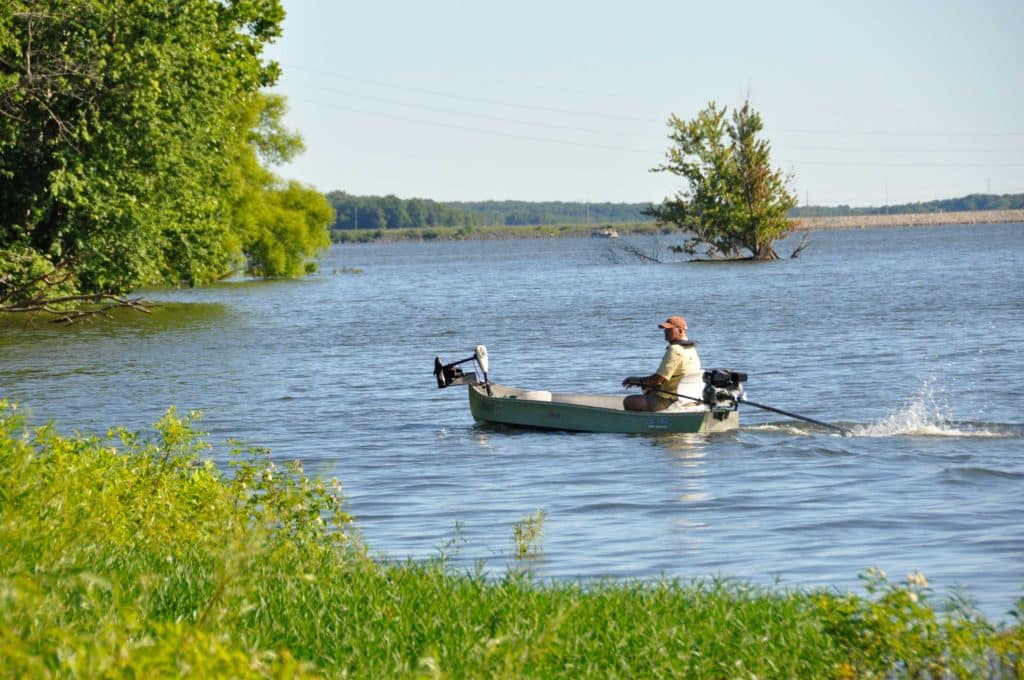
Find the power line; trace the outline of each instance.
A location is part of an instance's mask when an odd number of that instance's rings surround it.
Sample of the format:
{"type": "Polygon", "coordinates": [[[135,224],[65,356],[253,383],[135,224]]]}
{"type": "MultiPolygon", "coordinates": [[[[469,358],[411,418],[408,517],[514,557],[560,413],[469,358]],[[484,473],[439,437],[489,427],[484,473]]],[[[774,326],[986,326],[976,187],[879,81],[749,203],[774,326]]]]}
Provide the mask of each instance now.
{"type": "MultiPolygon", "coordinates": [[[[496,137],[541,143],[610,150],[652,156],[663,156],[665,149],[641,148],[540,136],[470,126],[443,121],[428,120],[381,111],[337,104],[326,104],[300,97],[295,99],[308,102],[320,108],[343,111],[369,116],[375,119],[389,119],[417,125],[448,129],[496,137]]],[[[847,167],[984,167],[988,168],[1013,167],[1024,167],[1024,162],[1016,163],[941,163],[937,162],[923,163],[863,161],[809,161],[790,159],[777,159],[776,163],[799,165],[847,167]]],[[[565,126],[559,128],[587,132],[593,131],[565,126]]]]}
{"type": "Polygon", "coordinates": [[[777,146],[784,146],[787,150],[810,151],[820,151],[857,154],[870,153],[896,153],[919,154],[974,154],[1024,154],[1024,149],[972,149],[958,148],[954,149],[944,148],[927,149],[895,148],[852,148],[821,146],[808,146],[800,145],[781,144],[777,146]]]}
{"type": "MultiPolygon", "coordinates": [[[[336,110],[423,126],[448,129],[475,134],[540,143],[609,150],[662,158],[668,146],[657,149],[544,136],[491,128],[467,125],[449,120],[441,121],[335,103],[326,104],[301,97],[291,97],[296,100],[307,102],[319,108],[336,110]]],[[[619,131],[612,132],[595,128],[527,120],[497,115],[423,105],[398,99],[326,86],[312,86],[308,88],[322,92],[378,102],[393,107],[415,108],[419,112],[437,113],[450,118],[466,118],[538,128],[612,137],[648,138],[649,135],[619,131]]],[[[802,166],[847,167],[882,167],[933,168],[948,167],[1009,168],[1024,167],[1024,162],[1005,163],[893,161],[865,160],[827,160],[823,161],[784,159],[778,163],[802,166]]],[[[1009,149],[990,150],[948,149],[886,149],[851,149],[821,146],[785,146],[788,150],[807,151],[823,151],[846,154],[885,153],[935,154],[950,153],[1024,153],[1009,149]]],[[[336,78],[414,92],[424,92],[459,100],[501,105],[530,110],[549,111],[593,116],[598,114],[524,105],[452,94],[426,88],[409,87],[356,79],[330,73],[336,78]]],[[[898,136],[897,132],[850,132],[815,130],[776,130],[780,133],[803,134],[869,135],[898,136]]],[[[969,137],[974,135],[963,133],[945,133],[937,136],[926,133],[912,133],[907,136],[969,137]]],[[[985,137],[1014,136],[1019,133],[983,133],[985,137]]],[[[630,120],[643,120],[638,118],[626,118],[630,120]]],[[[314,71],[297,67],[299,70],[314,71]]],[[[605,117],[624,118],[610,115],[605,117]]]]}
{"type": "MultiPolygon", "coordinates": [[[[491,98],[471,96],[438,89],[392,83],[369,79],[351,77],[340,73],[309,68],[298,64],[282,64],[282,66],[319,77],[340,80],[401,91],[417,93],[471,103],[550,113],[604,118],[653,124],[651,117],[641,117],[598,111],[542,106],[491,98]]],[[[799,128],[783,128],[766,130],[772,134],[782,134],[828,136],[859,136],[960,138],[981,137],[985,138],[1024,137],[1024,131],[995,132],[991,131],[979,132],[956,131],[950,132],[929,132],[918,130],[855,130],[799,128]]],[[[385,99],[372,95],[356,94],[365,98],[385,99]]],[[[351,91],[341,91],[342,94],[352,95],[351,91]]],[[[656,122],[663,124],[667,117],[656,122]]],[[[418,106],[418,104],[401,104],[408,106],[418,106]]]]}
{"type": "Polygon", "coordinates": [[[1007,168],[1024,167],[1024,162],[1016,163],[924,163],[902,162],[846,162],[824,161],[803,161],[781,159],[775,162],[786,164],[797,165],[831,166],[844,167],[911,167],[934,168],[957,167],[998,168],[1007,168]]]}
{"type": "Polygon", "coordinates": [[[898,130],[855,130],[799,129],[773,128],[771,132],[782,134],[794,134],[832,136],[888,136],[911,137],[958,138],[981,137],[987,138],[998,137],[1024,137],[1024,132],[933,132],[898,130]]]}
{"type": "Polygon", "coordinates": [[[535,136],[490,129],[467,126],[453,123],[420,119],[388,113],[335,104],[324,104],[315,102],[299,97],[299,101],[306,101],[322,108],[351,112],[378,118],[384,118],[419,125],[457,130],[461,131],[520,140],[622,151],[633,153],[652,154],[661,154],[664,150],[638,149],[614,145],[535,136]]]}
{"type": "Polygon", "coordinates": [[[354,78],[337,73],[320,71],[293,64],[285,64],[285,66],[309,73],[348,81],[410,92],[414,92],[474,103],[493,105],[526,110],[531,110],[579,116],[592,116],[612,119],[650,122],[650,119],[611,113],[604,111],[588,111],[533,105],[494,99],[471,96],[416,86],[400,85],[364,79],[354,78]]]}
{"type": "MultiPolygon", "coordinates": [[[[499,122],[506,122],[520,125],[553,129],[607,135],[609,130],[526,120],[508,117],[444,108],[425,106],[416,102],[408,102],[392,98],[360,93],[331,87],[310,87],[317,91],[378,102],[408,108],[414,108],[418,111],[424,111],[499,122]]],[[[645,138],[649,136],[628,132],[614,132],[618,136],[645,138]]]]}

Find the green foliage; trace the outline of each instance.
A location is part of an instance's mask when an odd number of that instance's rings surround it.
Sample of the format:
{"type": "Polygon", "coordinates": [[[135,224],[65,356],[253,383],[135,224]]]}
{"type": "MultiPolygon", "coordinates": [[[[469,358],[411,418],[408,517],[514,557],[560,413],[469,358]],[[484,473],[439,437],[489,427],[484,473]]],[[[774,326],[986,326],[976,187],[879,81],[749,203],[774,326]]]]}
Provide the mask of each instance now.
{"type": "Polygon", "coordinates": [[[238,448],[232,479],[199,457],[209,449],[193,428],[194,414],[181,420],[172,409],[157,425],[153,439],[116,429],[105,438],[60,436],[50,426],[29,430],[13,408],[0,401],[0,665],[14,676],[191,674],[207,677],[303,676],[309,669],[286,653],[247,647],[232,629],[251,607],[252,588],[269,559],[277,566],[302,564],[302,570],[290,572],[288,578],[299,578],[322,561],[360,560],[346,531],[350,518],[343,512],[337,490],[305,477],[296,463],[279,470],[263,452],[238,448]]]}
{"type": "Polygon", "coordinates": [[[513,525],[513,542],[516,547],[516,558],[521,559],[535,557],[541,552],[539,542],[543,534],[544,514],[539,508],[535,513],[520,520],[513,525]]]}
{"type": "Polygon", "coordinates": [[[299,277],[316,268],[308,259],[330,245],[330,237],[326,228],[334,219],[333,209],[322,194],[295,181],[283,182],[259,162],[284,163],[303,149],[301,139],[283,128],[281,121],[285,111],[284,99],[277,95],[258,94],[249,99],[240,116],[246,136],[237,140],[235,172],[231,195],[234,208],[232,224],[240,240],[240,246],[246,257],[246,270],[249,275],[264,277],[299,277]]]}
{"type": "Polygon", "coordinates": [[[381,196],[354,196],[341,191],[332,191],[325,195],[337,214],[331,230],[372,229],[396,229],[434,227],[472,227],[480,223],[478,215],[427,199],[401,199],[393,195],[381,196]]]}
{"type": "MultiPolygon", "coordinates": [[[[401,677],[622,677],[763,678],[1020,677],[1024,670],[1024,631],[993,627],[965,607],[950,607],[941,615],[926,602],[927,584],[918,574],[899,587],[876,575],[868,580],[868,598],[823,592],[776,592],[729,580],[537,584],[527,573],[512,571],[502,577],[455,573],[442,559],[420,563],[369,560],[353,534],[337,488],[306,477],[298,463],[278,465],[267,452],[235,445],[230,475],[203,459],[209,448],[195,431],[195,415],[181,418],[171,409],[149,437],[116,429],[105,437],[59,436],[52,427],[28,428],[16,409],[0,401],[0,670],[13,677],[401,677]]],[[[541,521],[537,515],[518,524],[526,534],[541,521]]]]}
{"type": "Polygon", "coordinates": [[[53,0],[14,8],[8,23],[16,40],[0,56],[8,68],[19,76],[18,84],[3,99],[0,200],[7,208],[0,230],[0,244],[27,247],[74,269],[82,292],[124,292],[144,282],[191,283],[214,278],[230,268],[231,251],[225,244],[229,228],[217,205],[227,162],[223,154],[236,122],[230,114],[235,100],[272,81],[272,72],[249,51],[277,34],[277,25],[264,25],[258,34],[245,34],[256,18],[256,3],[238,3],[231,13],[220,10],[217,2],[146,3],[129,0],[110,2],[53,0]]]}
{"type": "Polygon", "coordinates": [[[1002,677],[1020,677],[1024,670],[1024,634],[1019,630],[999,632],[973,610],[964,599],[953,598],[947,603],[945,617],[940,617],[928,602],[930,590],[926,577],[918,573],[910,574],[903,585],[892,583],[882,570],[872,569],[861,575],[870,598],[866,599],[849,594],[844,596],[819,595],[817,605],[826,631],[842,648],[845,659],[837,669],[839,676],[853,678],[887,678],[895,671],[902,677],[1002,677]],[[988,674],[993,670],[999,670],[1001,674],[988,674]]]}
{"type": "Polygon", "coordinates": [[[770,144],[757,136],[763,130],[763,122],[747,101],[729,117],[727,107],[719,108],[713,101],[690,122],[673,115],[669,119],[673,145],[667,153],[668,163],[654,169],[659,172],[669,172],[686,179],[687,187],[660,205],[645,212],[663,224],[673,224],[694,234],[683,247],[686,252],[695,253],[698,246],[706,246],[712,255],[735,257],[745,252],[755,259],[776,259],[772,241],[784,237],[792,225],[786,214],[798,202],[787,186],[788,178],[770,166],[770,144]]]}
{"type": "MultiPolygon", "coordinates": [[[[13,0],[0,6],[0,201],[0,251],[31,252],[48,260],[53,270],[72,275],[69,284],[81,295],[122,295],[142,285],[197,285],[222,278],[236,270],[247,254],[255,271],[269,275],[301,275],[306,269],[304,258],[326,245],[329,209],[310,189],[281,182],[258,166],[257,154],[266,162],[278,161],[302,147],[297,138],[280,128],[283,102],[256,94],[278,78],[278,65],[261,61],[263,47],[279,36],[284,14],[279,0],[177,0],[155,3],[142,0],[13,0]],[[233,221],[240,213],[250,218],[242,227],[233,221]]],[[[26,280],[12,287],[28,291],[26,280]]]]}
{"type": "Polygon", "coordinates": [[[0,250],[0,300],[11,306],[29,305],[41,298],[50,299],[49,306],[62,310],[67,304],[65,300],[74,299],[79,294],[73,275],[65,268],[59,268],[49,259],[31,248],[17,247],[9,250],[0,250]]]}
{"type": "Polygon", "coordinates": [[[644,203],[635,204],[606,202],[600,203],[566,202],[488,201],[476,202],[449,202],[445,204],[451,207],[480,215],[483,225],[506,226],[613,223],[642,222],[651,220],[644,212],[651,205],[644,203]]]}
{"type": "Polygon", "coordinates": [[[395,229],[456,227],[468,230],[483,226],[521,227],[546,225],[651,222],[644,212],[650,204],[500,201],[462,202],[438,202],[426,199],[401,199],[395,196],[354,196],[341,191],[332,191],[326,195],[337,213],[331,229],[337,231],[376,229],[389,230],[395,229]]]}

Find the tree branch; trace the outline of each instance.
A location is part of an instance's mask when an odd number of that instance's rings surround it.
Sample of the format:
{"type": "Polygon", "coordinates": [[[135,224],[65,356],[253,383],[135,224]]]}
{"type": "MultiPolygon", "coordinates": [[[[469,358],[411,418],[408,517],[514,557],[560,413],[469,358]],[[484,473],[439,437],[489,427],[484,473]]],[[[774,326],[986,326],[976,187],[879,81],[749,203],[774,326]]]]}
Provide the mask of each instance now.
{"type": "Polygon", "coordinates": [[[809,242],[808,238],[809,236],[808,232],[804,232],[803,236],[800,243],[798,245],[790,254],[790,258],[793,259],[797,258],[802,251],[808,246],[809,242]]]}
{"type": "Polygon", "coordinates": [[[39,298],[0,306],[0,313],[22,313],[41,312],[54,316],[53,322],[71,323],[96,316],[110,317],[109,311],[118,308],[128,308],[148,314],[157,304],[144,299],[100,293],[102,294],[70,295],[47,299],[39,298]],[[93,306],[76,307],[71,309],[61,309],[57,306],[70,303],[79,303],[93,306]]]}

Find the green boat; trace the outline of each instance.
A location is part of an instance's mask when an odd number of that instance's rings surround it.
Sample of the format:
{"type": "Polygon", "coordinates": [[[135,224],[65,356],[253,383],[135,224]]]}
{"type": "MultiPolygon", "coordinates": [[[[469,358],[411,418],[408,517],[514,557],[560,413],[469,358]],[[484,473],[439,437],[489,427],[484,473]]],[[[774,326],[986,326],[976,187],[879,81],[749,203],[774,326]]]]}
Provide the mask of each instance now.
{"type": "Polygon", "coordinates": [[[485,346],[480,345],[470,358],[442,365],[440,358],[435,358],[435,374],[439,389],[461,384],[467,386],[471,413],[477,421],[537,429],[616,433],[705,433],[731,430],[739,427],[738,405],[742,398],[744,374],[724,370],[705,371],[700,382],[682,382],[679,387],[679,400],[666,410],[655,412],[628,411],[623,408],[623,397],[618,395],[594,395],[519,389],[490,382],[487,376],[488,360],[485,346]],[[459,365],[474,360],[483,376],[482,381],[476,372],[463,372],[459,365]],[[688,392],[699,394],[696,398],[685,396],[688,392]]]}

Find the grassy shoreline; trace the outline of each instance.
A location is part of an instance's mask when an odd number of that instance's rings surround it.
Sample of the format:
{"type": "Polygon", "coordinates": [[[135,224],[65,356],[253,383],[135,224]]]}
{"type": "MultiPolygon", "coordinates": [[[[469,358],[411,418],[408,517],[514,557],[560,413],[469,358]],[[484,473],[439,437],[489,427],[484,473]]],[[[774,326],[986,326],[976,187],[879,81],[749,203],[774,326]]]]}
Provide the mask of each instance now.
{"type": "Polygon", "coordinates": [[[991,211],[970,211],[935,213],[913,213],[903,214],[802,218],[798,219],[797,230],[808,231],[835,229],[852,229],[927,226],[991,224],[1002,223],[1024,223],[1024,210],[995,210],[991,211]]]}
{"type": "Polygon", "coordinates": [[[370,559],[341,503],[340,488],[306,477],[300,465],[275,463],[268,452],[237,445],[229,475],[202,457],[209,451],[191,417],[180,418],[170,410],[149,437],[116,429],[102,437],[60,436],[51,427],[29,428],[13,406],[0,401],[0,677],[158,677],[187,674],[199,677],[744,677],[748,678],[1019,677],[1024,673],[1024,631],[990,623],[955,601],[942,613],[931,604],[927,581],[918,574],[896,584],[877,571],[866,575],[867,596],[836,592],[768,589],[731,581],[629,581],[537,583],[529,573],[515,568],[499,579],[455,571],[441,558],[423,563],[390,563],[370,559]]]}
{"type": "MultiPolygon", "coordinates": [[[[375,230],[348,230],[332,231],[332,242],[350,244],[356,243],[445,240],[486,240],[560,238],[577,238],[597,236],[602,229],[613,228],[622,236],[641,234],[673,233],[676,229],[660,227],[652,222],[607,225],[603,224],[580,224],[523,226],[448,227],[375,230]]],[[[966,224],[1024,223],[1024,210],[997,210],[954,212],[802,218],[796,219],[795,231],[953,225],[966,224]]]]}

